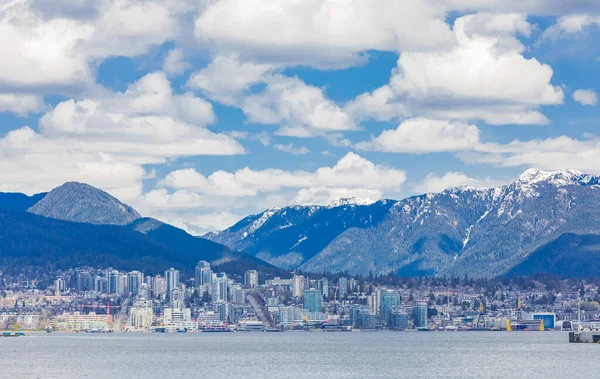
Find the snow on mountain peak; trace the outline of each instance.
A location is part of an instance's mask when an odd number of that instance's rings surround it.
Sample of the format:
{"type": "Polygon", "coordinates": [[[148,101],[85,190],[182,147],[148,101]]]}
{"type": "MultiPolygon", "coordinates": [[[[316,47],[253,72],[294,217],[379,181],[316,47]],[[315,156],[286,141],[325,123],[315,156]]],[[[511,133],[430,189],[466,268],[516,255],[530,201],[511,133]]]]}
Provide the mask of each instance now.
{"type": "Polygon", "coordinates": [[[365,206],[370,205],[376,202],[376,201],[368,198],[364,198],[353,197],[349,198],[343,198],[332,201],[327,207],[328,208],[333,208],[342,206],[353,205],[365,206]]]}
{"type": "Polygon", "coordinates": [[[548,182],[555,186],[562,186],[582,182],[586,182],[589,176],[590,175],[585,175],[579,171],[571,169],[566,169],[555,171],[544,171],[534,168],[526,170],[518,179],[517,182],[523,184],[536,184],[542,182],[548,182]]]}

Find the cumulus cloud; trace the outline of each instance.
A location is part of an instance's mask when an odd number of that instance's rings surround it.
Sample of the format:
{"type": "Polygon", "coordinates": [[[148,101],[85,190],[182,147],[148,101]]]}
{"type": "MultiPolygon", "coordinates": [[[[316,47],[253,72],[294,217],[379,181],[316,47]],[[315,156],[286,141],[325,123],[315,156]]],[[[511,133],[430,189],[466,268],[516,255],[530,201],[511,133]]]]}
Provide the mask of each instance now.
{"type": "Polygon", "coordinates": [[[274,65],[266,63],[258,63],[250,61],[242,62],[237,54],[231,54],[229,55],[219,55],[215,56],[209,65],[191,75],[187,83],[188,88],[200,90],[212,99],[230,105],[235,105],[239,103],[242,95],[246,94],[252,85],[261,82],[266,79],[266,74],[274,69],[274,65]]]}
{"type": "Polygon", "coordinates": [[[598,97],[596,93],[593,89],[578,89],[580,90],[576,90],[573,94],[573,99],[582,104],[583,105],[594,106],[596,105],[598,101],[598,97]]]}
{"type": "Polygon", "coordinates": [[[341,196],[355,196],[360,197],[367,194],[372,198],[380,198],[385,191],[395,192],[399,190],[407,178],[404,171],[373,163],[354,153],[349,153],[332,166],[319,168],[313,172],[303,171],[289,171],[277,169],[253,170],[247,167],[233,172],[217,171],[205,176],[193,169],[182,169],[171,172],[159,183],[163,188],[153,191],[152,198],[148,197],[147,201],[166,207],[177,207],[177,204],[209,208],[224,206],[221,200],[214,201],[214,199],[233,198],[240,202],[238,206],[245,207],[255,202],[256,195],[283,194],[286,202],[301,201],[307,202],[311,198],[318,203],[341,196]],[[169,192],[165,189],[173,189],[175,192],[169,192]]]}
{"type": "Polygon", "coordinates": [[[0,88],[64,93],[92,85],[94,81],[94,64],[108,57],[115,56],[134,56],[147,52],[151,46],[158,45],[176,36],[178,32],[176,9],[170,7],[164,2],[141,2],[133,0],[104,0],[95,3],[92,7],[87,8],[88,2],[60,2],[53,10],[40,1],[11,1],[0,6],[0,33],[3,37],[0,42],[0,88]]]}
{"type": "Polygon", "coordinates": [[[163,63],[163,71],[173,78],[182,74],[190,67],[189,63],[185,62],[183,50],[178,48],[174,48],[168,52],[163,63]]]}
{"type": "Polygon", "coordinates": [[[480,146],[476,151],[459,153],[459,157],[468,163],[489,164],[502,167],[534,167],[549,170],[555,170],[565,168],[572,168],[587,172],[600,172],[600,137],[589,135],[584,139],[578,139],[565,136],[525,141],[515,140],[507,144],[487,143],[480,146]]]}
{"type": "Polygon", "coordinates": [[[174,95],[164,73],[151,73],[130,85],[125,92],[102,91],[98,96],[79,100],[69,99],[58,104],[41,118],[39,132],[26,126],[10,132],[0,140],[0,159],[4,168],[0,171],[1,187],[30,193],[47,190],[68,180],[80,180],[100,187],[127,200],[140,194],[142,180],[153,175],[142,165],[153,163],[164,163],[166,159],[187,156],[244,154],[244,148],[230,136],[214,133],[203,127],[214,119],[211,105],[202,99],[188,94],[174,95]]]}
{"type": "Polygon", "coordinates": [[[17,115],[22,116],[32,113],[39,113],[46,109],[43,98],[40,96],[11,93],[0,93],[0,112],[11,112],[17,115]]]}
{"type": "Polygon", "coordinates": [[[478,14],[458,18],[454,24],[455,43],[451,49],[439,51],[407,52],[401,54],[389,84],[372,92],[361,95],[347,106],[346,110],[358,116],[382,119],[420,114],[436,118],[483,120],[490,124],[543,124],[548,122],[547,118],[538,111],[539,106],[562,104],[563,91],[550,83],[553,71],[549,66],[541,63],[534,58],[527,59],[522,54],[524,47],[516,37],[516,33],[528,35],[531,28],[522,14],[478,14]]]}
{"type": "Polygon", "coordinates": [[[275,144],[273,147],[275,150],[284,152],[289,153],[293,155],[304,155],[310,153],[310,150],[306,147],[305,146],[297,147],[291,143],[286,145],[280,144],[275,144]]]}
{"type": "Polygon", "coordinates": [[[247,96],[243,102],[242,109],[250,122],[265,124],[281,125],[278,134],[290,136],[303,137],[318,135],[328,132],[335,132],[358,129],[354,121],[343,109],[326,97],[321,89],[304,83],[300,79],[287,77],[280,75],[273,75],[266,79],[266,86],[263,91],[247,96]]]}
{"type": "Polygon", "coordinates": [[[316,0],[294,1],[260,0],[224,0],[209,3],[195,20],[195,35],[200,42],[219,52],[234,52],[266,62],[288,65],[300,64],[315,67],[344,67],[364,62],[363,52],[371,50],[397,51],[419,47],[433,48],[443,46],[451,39],[449,29],[445,21],[446,11],[443,7],[427,1],[407,1],[383,0],[375,2],[367,0],[316,0]]]}
{"type": "Polygon", "coordinates": [[[544,31],[543,38],[550,39],[555,39],[564,36],[572,35],[583,31],[588,26],[595,24],[600,24],[600,9],[596,15],[589,13],[575,13],[566,15],[559,18],[554,25],[551,26],[544,31]]]}
{"type": "Polygon", "coordinates": [[[461,172],[456,172],[450,171],[440,177],[434,173],[430,173],[419,183],[411,187],[417,193],[431,193],[440,192],[448,188],[461,187],[492,188],[504,184],[508,181],[493,179],[489,177],[481,178],[472,178],[461,172]]]}
{"type": "Polygon", "coordinates": [[[419,118],[405,120],[399,125],[397,129],[383,131],[378,137],[373,137],[371,141],[358,143],[355,147],[361,150],[372,150],[388,152],[411,153],[421,154],[435,152],[452,152],[470,150],[475,149],[480,143],[479,130],[475,125],[471,125],[460,122],[452,122],[419,118]]]}

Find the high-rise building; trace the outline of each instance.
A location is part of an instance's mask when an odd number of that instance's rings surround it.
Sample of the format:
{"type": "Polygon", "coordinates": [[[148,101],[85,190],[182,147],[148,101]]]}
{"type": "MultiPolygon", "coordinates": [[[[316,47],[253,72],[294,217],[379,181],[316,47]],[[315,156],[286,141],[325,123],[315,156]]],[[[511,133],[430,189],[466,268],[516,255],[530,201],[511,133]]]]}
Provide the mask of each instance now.
{"type": "Polygon", "coordinates": [[[358,282],[356,279],[352,278],[350,278],[348,282],[348,287],[349,291],[353,293],[357,291],[358,287],[358,282]]]}
{"type": "Polygon", "coordinates": [[[119,274],[118,270],[112,270],[108,269],[106,275],[107,277],[108,293],[113,294],[114,294],[118,293],[119,283],[119,274]]]}
{"type": "Polygon", "coordinates": [[[407,313],[402,310],[398,308],[389,310],[388,322],[387,326],[391,329],[398,330],[405,330],[408,326],[409,317],[407,313]]]}
{"type": "Polygon", "coordinates": [[[417,328],[424,328],[428,326],[427,323],[427,304],[423,302],[419,302],[421,303],[417,303],[413,310],[413,319],[414,327],[417,328]]]}
{"type": "Polygon", "coordinates": [[[233,309],[232,304],[225,302],[218,305],[220,320],[224,322],[227,321],[231,322],[232,321],[233,309]]]}
{"type": "Polygon", "coordinates": [[[210,284],[212,276],[212,273],[210,263],[206,261],[199,261],[195,268],[195,277],[194,275],[195,283],[195,287],[201,287],[199,286],[210,284]]]}
{"type": "Polygon", "coordinates": [[[138,293],[137,295],[139,299],[146,299],[146,300],[150,299],[150,292],[151,294],[150,286],[146,283],[142,283],[139,287],[138,293]]]}
{"type": "Polygon", "coordinates": [[[229,281],[227,276],[226,273],[221,273],[221,275],[218,279],[219,300],[226,302],[228,301],[228,281],[229,281]]]}
{"type": "Polygon", "coordinates": [[[166,280],[162,276],[158,275],[153,278],[152,291],[153,298],[157,299],[160,298],[164,299],[166,296],[166,280]]]}
{"type": "Polygon", "coordinates": [[[78,291],[88,291],[93,290],[94,286],[93,285],[93,280],[92,276],[89,272],[77,270],[76,273],[76,277],[75,290],[78,291]]]}
{"type": "Polygon", "coordinates": [[[61,293],[65,290],[66,284],[64,279],[62,278],[57,278],[54,283],[54,287],[55,293],[56,296],[60,296],[61,293]]]}
{"type": "Polygon", "coordinates": [[[321,312],[322,304],[322,294],[320,290],[316,289],[310,289],[305,291],[304,292],[304,308],[311,312],[321,312]]]}
{"type": "Polygon", "coordinates": [[[102,293],[107,293],[107,279],[98,275],[94,276],[94,291],[96,291],[102,293]]]}
{"type": "Polygon", "coordinates": [[[173,268],[168,269],[170,270],[165,271],[166,289],[166,293],[170,294],[172,290],[178,287],[179,287],[180,281],[180,272],[173,268]]]}
{"type": "Polygon", "coordinates": [[[400,294],[395,291],[383,291],[380,297],[381,301],[380,302],[380,313],[383,320],[387,323],[388,321],[389,311],[394,308],[400,305],[400,294]]]}
{"type": "Polygon", "coordinates": [[[170,292],[169,302],[170,306],[170,308],[175,309],[183,309],[185,304],[184,301],[184,292],[182,289],[176,288],[170,292]]]}
{"type": "Polygon", "coordinates": [[[241,286],[237,285],[230,287],[231,297],[232,303],[237,304],[244,304],[245,302],[245,291],[241,286]]]}
{"type": "Polygon", "coordinates": [[[249,270],[245,272],[244,277],[244,285],[249,288],[253,288],[257,287],[259,283],[258,272],[255,270],[249,270]]]}
{"type": "Polygon", "coordinates": [[[343,277],[340,277],[338,281],[338,298],[341,299],[346,297],[347,295],[348,286],[348,282],[347,278],[343,277]]]}
{"type": "Polygon", "coordinates": [[[302,297],[304,292],[304,284],[305,280],[304,276],[294,275],[292,279],[292,295],[295,297],[302,297]]]}
{"type": "Polygon", "coordinates": [[[329,287],[328,280],[327,278],[323,278],[318,281],[318,289],[320,289],[324,298],[327,298],[329,295],[329,287]]]}
{"type": "Polygon", "coordinates": [[[127,289],[128,293],[132,296],[137,296],[139,292],[139,288],[140,286],[143,282],[143,273],[142,273],[138,271],[132,271],[127,274],[127,289]]]}

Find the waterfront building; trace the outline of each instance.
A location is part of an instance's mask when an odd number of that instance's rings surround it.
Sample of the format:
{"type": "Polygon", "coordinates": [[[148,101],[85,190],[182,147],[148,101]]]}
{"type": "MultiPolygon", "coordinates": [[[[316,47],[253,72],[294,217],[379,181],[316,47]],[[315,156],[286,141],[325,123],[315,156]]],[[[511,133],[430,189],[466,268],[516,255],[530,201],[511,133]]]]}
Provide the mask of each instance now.
{"type": "Polygon", "coordinates": [[[403,330],[408,328],[409,317],[408,314],[399,308],[389,309],[388,323],[387,324],[388,328],[395,330],[403,330]]]}
{"type": "Polygon", "coordinates": [[[147,329],[151,327],[153,323],[153,317],[152,302],[150,301],[145,300],[141,301],[136,301],[131,308],[129,314],[129,325],[136,329],[147,329]]]}
{"type": "Polygon", "coordinates": [[[220,321],[225,322],[230,322],[233,314],[233,309],[232,304],[224,302],[225,303],[222,303],[218,304],[218,309],[220,320],[220,321]]]}
{"type": "Polygon", "coordinates": [[[532,316],[532,320],[541,320],[543,321],[544,329],[553,329],[555,328],[556,320],[556,314],[554,313],[543,312],[539,312],[537,313],[533,313],[532,316]]]}
{"type": "Polygon", "coordinates": [[[295,275],[294,275],[292,279],[292,295],[295,297],[302,297],[304,292],[305,279],[303,276],[295,275]]]}
{"type": "Polygon", "coordinates": [[[255,270],[249,270],[245,272],[244,277],[244,285],[249,288],[253,288],[257,287],[259,283],[258,272],[255,270]]]}
{"type": "Polygon", "coordinates": [[[425,328],[428,326],[427,321],[427,313],[428,309],[427,308],[427,304],[424,302],[419,302],[421,303],[417,303],[413,310],[413,319],[414,327],[417,328],[425,328]]]}
{"type": "Polygon", "coordinates": [[[165,326],[169,329],[187,329],[194,330],[198,329],[198,323],[192,321],[191,316],[191,312],[190,308],[176,309],[178,308],[165,308],[163,315],[163,322],[165,326]]]}
{"type": "Polygon", "coordinates": [[[173,268],[168,269],[170,270],[165,271],[166,287],[166,291],[169,295],[170,294],[172,290],[178,287],[179,287],[180,281],[180,272],[173,268]]]}
{"type": "Polygon", "coordinates": [[[295,307],[290,306],[286,307],[278,307],[279,322],[285,324],[292,324],[297,321],[301,321],[302,317],[301,312],[295,307]]]}
{"type": "Polygon", "coordinates": [[[389,310],[400,305],[400,294],[396,291],[383,291],[380,295],[380,306],[379,310],[382,318],[387,324],[388,322],[389,310]]]}
{"type": "Polygon", "coordinates": [[[310,289],[305,291],[304,292],[304,308],[311,312],[321,312],[322,304],[322,294],[320,290],[314,289],[310,289]]]}
{"type": "Polygon", "coordinates": [[[363,329],[375,329],[376,325],[376,316],[374,313],[367,310],[362,310],[358,313],[357,318],[357,327],[363,329]]]}
{"type": "Polygon", "coordinates": [[[112,316],[104,314],[96,314],[95,312],[91,312],[88,314],[83,314],[79,312],[69,313],[65,313],[57,316],[57,321],[56,325],[58,330],[67,331],[80,331],[88,329],[109,329],[110,325],[113,321],[112,316]]]}

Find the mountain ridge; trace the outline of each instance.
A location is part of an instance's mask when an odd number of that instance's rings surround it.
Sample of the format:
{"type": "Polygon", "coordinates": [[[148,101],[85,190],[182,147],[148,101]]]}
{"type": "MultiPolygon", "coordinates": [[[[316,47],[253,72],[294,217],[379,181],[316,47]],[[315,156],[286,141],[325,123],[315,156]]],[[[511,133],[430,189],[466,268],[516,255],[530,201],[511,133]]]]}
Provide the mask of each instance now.
{"type": "Polygon", "coordinates": [[[600,234],[600,189],[598,176],[573,170],[544,171],[536,169],[528,169],[513,182],[497,188],[453,187],[438,193],[429,193],[398,200],[381,200],[370,205],[342,206],[335,217],[323,218],[323,210],[328,206],[293,206],[270,210],[244,218],[233,226],[217,233],[208,233],[205,237],[233,248],[240,248],[271,263],[290,269],[299,268],[308,272],[343,271],[362,274],[395,272],[406,275],[451,275],[492,276],[505,274],[528,257],[535,250],[566,233],[585,234],[600,234]],[[336,235],[324,244],[303,250],[298,248],[315,236],[309,228],[310,224],[328,226],[338,217],[345,220],[360,212],[363,222],[348,222],[343,226],[330,231],[336,235]],[[286,229],[294,232],[286,236],[278,229],[286,229]],[[290,212],[304,215],[301,217],[289,217],[290,212]],[[386,207],[372,208],[374,204],[386,204],[386,207]],[[275,237],[288,239],[274,242],[275,237]]]}

